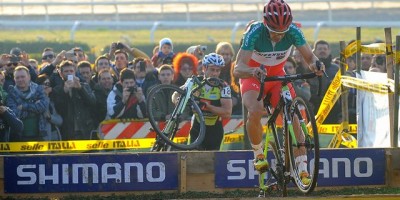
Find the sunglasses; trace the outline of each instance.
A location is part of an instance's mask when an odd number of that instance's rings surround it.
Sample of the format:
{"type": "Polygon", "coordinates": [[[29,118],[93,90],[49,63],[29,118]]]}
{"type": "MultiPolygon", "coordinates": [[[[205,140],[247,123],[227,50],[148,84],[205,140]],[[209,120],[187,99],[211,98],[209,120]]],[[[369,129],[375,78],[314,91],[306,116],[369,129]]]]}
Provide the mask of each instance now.
{"type": "Polygon", "coordinates": [[[43,85],[46,86],[50,87],[51,85],[51,83],[49,82],[44,82],[43,85]]]}
{"type": "Polygon", "coordinates": [[[44,55],[42,58],[42,60],[53,59],[54,57],[54,55],[50,55],[52,54],[48,55],[44,55]]]}
{"type": "Polygon", "coordinates": [[[7,66],[10,67],[13,65],[14,66],[18,66],[18,63],[8,63],[7,66]]]}
{"type": "Polygon", "coordinates": [[[285,30],[281,31],[277,31],[272,29],[267,25],[265,23],[265,26],[269,31],[279,35],[283,35],[288,31],[290,27],[289,27],[285,30]]]}

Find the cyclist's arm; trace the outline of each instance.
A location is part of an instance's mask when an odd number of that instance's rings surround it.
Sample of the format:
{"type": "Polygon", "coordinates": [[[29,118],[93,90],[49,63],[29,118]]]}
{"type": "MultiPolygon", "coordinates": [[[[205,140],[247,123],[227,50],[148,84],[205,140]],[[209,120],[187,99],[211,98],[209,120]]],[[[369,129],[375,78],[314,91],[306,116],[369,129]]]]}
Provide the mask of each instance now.
{"type": "Polygon", "coordinates": [[[235,77],[240,78],[248,78],[253,76],[255,68],[251,68],[246,64],[250,61],[253,51],[246,50],[240,49],[237,56],[236,63],[235,68],[234,66],[234,71],[233,73],[235,77]]]}
{"type": "Polygon", "coordinates": [[[221,107],[210,105],[212,104],[207,104],[206,109],[214,114],[215,114],[223,118],[229,118],[231,117],[232,109],[232,99],[230,98],[222,98],[220,99],[221,105],[221,107]]]}

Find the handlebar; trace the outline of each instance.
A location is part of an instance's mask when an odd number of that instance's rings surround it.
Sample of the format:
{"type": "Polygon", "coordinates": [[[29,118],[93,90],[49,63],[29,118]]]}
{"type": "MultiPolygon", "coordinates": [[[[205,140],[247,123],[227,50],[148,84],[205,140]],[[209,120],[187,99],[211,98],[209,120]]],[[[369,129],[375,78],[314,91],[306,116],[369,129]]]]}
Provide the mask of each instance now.
{"type": "Polygon", "coordinates": [[[193,82],[198,85],[196,87],[193,91],[194,91],[202,87],[207,84],[208,85],[212,87],[217,87],[221,85],[222,85],[222,84],[219,78],[212,77],[204,78],[201,82],[197,76],[193,75],[192,78],[193,82]]]}
{"type": "MultiPolygon", "coordinates": [[[[315,77],[318,75],[314,72],[310,73],[302,74],[285,75],[281,76],[274,76],[268,77],[264,74],[262,74],[259,80],[260,80],[260,89],[259,94],[257,98],[257,99],[259,102],[262,98],[264,87],[265,82],[276,81],[291,82],[300,79],[310,79],[315,77]]],[[[317,96],[320,96],[322,88],[322,78],[320,75],[318,78],[319,83],[317,96]]],[[[316,61],[316,65],[318,69],[319,71],[321,67],[321,63],[320,61],[316,61]]],[[[265,70],[265,69],[264,65],[260,65],[260,70],[261,68],[264,72],[265,70]]],[[[323,71],[325,76],[328,78],[328,77],[325,71],[323,71]]]]}

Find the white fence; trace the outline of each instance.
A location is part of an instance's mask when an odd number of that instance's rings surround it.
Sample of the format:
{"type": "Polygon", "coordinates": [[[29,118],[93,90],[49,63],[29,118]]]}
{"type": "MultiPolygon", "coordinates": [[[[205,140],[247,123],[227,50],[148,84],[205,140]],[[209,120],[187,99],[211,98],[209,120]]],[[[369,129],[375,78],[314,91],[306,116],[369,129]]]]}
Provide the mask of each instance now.
{"type": "MultiPolygon", "coordinates": [[[[56,27],[61,28],[67,28],[71,30],[70,39],[74,40],[76,30],[84,28],[125,28],[130,29],[147,28],[151,30],[149,41],[154,43],[154,34],[157,29],[161,27],[178,28],[204,27],[215,28],[231,28],[231,39],[234,43],[237,30],[241,27],[247,24],[248,21],[191,21],[190,12],[200,12],[197,9],[204,4],[229,6],[228,11],[223,12],[231,12],[233,16],[237,9],[247,6],[253,7],[257,19],[262,19],[261,15],[262,7],[267,0],[83,0],[79,1],[57,0],[22,0],[18,1],[14,0],[0,0],[0,29],[13,28],[44,28],[51,29],[56,27]],[[122,10],[131,5],[144,6],[151,6],[153,12],[158,13],[171,12],[171,6],[175,7],[179,5],[184,5],[186,15],[186,19],[181,21],[170,20],[166,21],[121,21],[119,16],[122,10]],[[110,21],[101,21],[95,20],[91,21],[79,20],[50,20],[51,15],[62,14],[60,10],[71,12],[81,9],[94,16],[98,14],[96,7],[101,7],[101,10],[111,11],[103,6],[114,8],[115,19],[110,21]],[[11,9],[14,17],[20,10],[20,16],[25,16],[28,12],[45,16],[44,20],[1,20],[1,15],[6,16],[9,9],[11,9]],[[44,8],[44,12],[39,10],[44,8]],[[56,11],[52,13],[48,10],[56,11]],[[167,11],[164,7],[168,7],[167,11]]],[[[298,4],[299,9],[306,9],[319,3],[327,5],[328,21],[301,21],[303,27],[315,27],[314,39],[318,38],[321,27],[354,27],[358,26],[379,27],[400,27],[400,22],[386,21],[375,22],[367,21],[341,21],[335,22],[332,18],[333,3],[348,3],[367,4],[373,9],[377,2],[382,3],[395,2],[400,3],[400,0],[296,0],[287,0],[291,5],[298,4]]],[[[129,10],[130,13],[135,12],[140,12],[137,10],[129,10]]]]}
{"type": "MultiPolygon", "coordinates": [[[[109,11],[113,9],[113,13],[115,14],[115,21],[119,21],[121,10],[129,6],[151,6],[151,9],[158,13],[164,13],[174,9],[172,8],[177,5],[183,5],[186,15],[186,21],[191,21],[191,12],[195,10],[200,5],[221,5],[230,7],[230,12],[235,12],[235,6],[241,7],[250,5],[257,14],[257,18],[260,19],[262,7],[268,0],[79,0],[70,1],[66,0],[0,0],[0,15],[14,15],[18,13],[22,16],[26,15],[27,12],[37,11],[36,14],[44,15],[45,21],[49,21],[51,15],[60,14],[64,9],[58,9],[61,7],[69,7],[66,12],[72,12],[77,9],[81,9],[83,13],[95,15],[101,13],[96,11],[109,11]],[[106,9],[96,9],[96,7],[101,7],[106,9]],[[172,5],[167,9],[164,8],[169,5],[172,5]]],[[[327,5],[327,9],[328,21],[332,21],[333,17],[332,16],[333,4],[344,3],[369,4],[371,9],[375,8],[376,2],[382,3],[383,2],[395,2],[399,3],[399,0],[286,0],[292,5],[300,4],[300,9],[303,10],[317,3],[322,3],[327,5]]],[[[136,12],[139,10],[130,10],[126,12],[136,12]]]]}

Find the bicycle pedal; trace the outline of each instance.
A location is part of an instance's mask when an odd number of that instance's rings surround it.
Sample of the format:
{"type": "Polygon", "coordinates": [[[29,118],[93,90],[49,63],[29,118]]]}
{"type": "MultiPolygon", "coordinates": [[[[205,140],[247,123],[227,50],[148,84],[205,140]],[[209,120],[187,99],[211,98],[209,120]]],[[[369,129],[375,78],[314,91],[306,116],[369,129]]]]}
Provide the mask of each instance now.
{"type": "Polygon", "coordinates": [[[259,198],[265,198],[266,197],[265,192],[265,191],[261,189],[259,194],[258,197],[259,198]]]}

